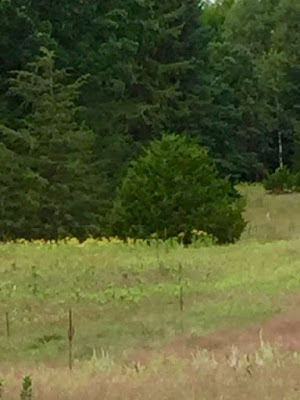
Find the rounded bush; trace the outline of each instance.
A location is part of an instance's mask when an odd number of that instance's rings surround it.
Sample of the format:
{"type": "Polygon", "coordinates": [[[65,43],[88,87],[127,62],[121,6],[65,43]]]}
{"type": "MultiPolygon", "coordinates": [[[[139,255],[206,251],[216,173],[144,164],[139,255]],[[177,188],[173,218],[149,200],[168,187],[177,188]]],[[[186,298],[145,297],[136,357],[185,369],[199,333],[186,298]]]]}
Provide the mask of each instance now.
{"type": "Polygon", "coordinates": [[[148,238],[154,234],[158,237],[164,239],[184,233],[187,241],[194,229],[204,231],[214,236],[219,243],[227,243],[236,241],[240,236],[246,224],[242,216],[245,205],[244,201],[228,180],[219,178],[214,165],[205,150],[200,147],[197,143],[188,139],[185,135],[166,134],[159,140],[155,140],[141,157],[132,163],[117,193],[110,218],[112,233],[121,237],[148,238]]]}
{"type": "Polygon", "coordinates": [[[296,191],[299,186],[299,178],[296,173],[292,172],[286,167],[281,167],[276,169],[274,173],[268,175],[264,181],[264,186],[266,190],[274,194],[289,193],[296,191]]]}

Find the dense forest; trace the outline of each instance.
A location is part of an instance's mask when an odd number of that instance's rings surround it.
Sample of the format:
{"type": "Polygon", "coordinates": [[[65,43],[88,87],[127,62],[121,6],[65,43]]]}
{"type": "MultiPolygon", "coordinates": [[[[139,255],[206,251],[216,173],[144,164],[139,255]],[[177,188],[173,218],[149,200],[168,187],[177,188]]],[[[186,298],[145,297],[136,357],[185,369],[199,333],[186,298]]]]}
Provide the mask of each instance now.
{"type": "Polygon", "coordinates": [[[29,0],[0,0],[0,235],[2,239],[19,237],[34,238],[45,237],[101,235],[107,232],[107,217],[116,192],[131,160],[137,157],[149,142],[167,132],[189,135],[208,151],[222,177],[228,176],[232,182],[261,180],[268,173],[283,165],[295,170],[300,166],[300,2],[293,0],[217,0],[213,2],[193,0],[178,1],[136,0],[67,0],[63,1],[29,0]]]}

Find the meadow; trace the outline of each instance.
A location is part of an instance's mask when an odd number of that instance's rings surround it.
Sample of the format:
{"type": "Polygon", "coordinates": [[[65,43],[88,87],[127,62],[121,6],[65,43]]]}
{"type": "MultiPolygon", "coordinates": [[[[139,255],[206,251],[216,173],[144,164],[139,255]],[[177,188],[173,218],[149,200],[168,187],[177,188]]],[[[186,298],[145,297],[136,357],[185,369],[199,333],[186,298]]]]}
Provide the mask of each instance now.
{"type": "Polygon", "coordinates": [[[186,248],[177,243],[126,243],[89,240],[82,244],[73,239],[57,243],[25,242],[0,244],[0,287],[0,375],[5,381],[3,399],[17,399],[23,375],[32,374],[36,399],[81,399],[86,392],[89,399],[219,399],[244,398],[297,399],[299,395],[296,378],[300,368],[297,346],[277,348],[275,344],[270,345],[259,334],[262,325],[270,337],[280,325],[278,318],[288,312],[287,324],[293,328],[293,309],[297,307],[300,284],[300,196],[295,194],[278,196],[267,195],[261,186],[242,185],[240,189],[248,201],[245,217],[249,222],[241,240],[236,244],[228,246],[205,246],[186,248]],[[73,347],[74,364],[72,373],[68,371],[68,310],[72,308],[75,331],[73,347]],[[258,383],[253,387],[253,378],[258,383]],[[268,325],[268,321],[279,322],[268,325]]]}

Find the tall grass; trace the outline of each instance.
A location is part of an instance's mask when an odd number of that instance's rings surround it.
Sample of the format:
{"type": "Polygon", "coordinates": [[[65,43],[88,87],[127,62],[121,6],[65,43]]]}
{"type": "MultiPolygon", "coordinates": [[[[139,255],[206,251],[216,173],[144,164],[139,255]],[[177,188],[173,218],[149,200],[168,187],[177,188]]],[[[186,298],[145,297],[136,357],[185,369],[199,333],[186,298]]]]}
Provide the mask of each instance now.
{"type": "Polygon", "coordinates": [[[300,237],[300,193],[276,195],[267,194],[262,185],[240,185],[239,190],[246,198],[248,204],[245,215],[246,219],[249,223],[247,228],[242,236],[242,240],[253,239],[265,242],[280,240],[288,240],[300,237]]]}
{"type": "MultiPolygon", "coordinates": [[[[163,358],[155,360],[147,366],[138,370],[132,366],[116,366],[112,369],[107,371],[91,370],[84,368],[77,369],[71,374],[65,369],[58,368],[54,369],[43,367],[35,368],[31,370],[34,387],[33,398],[40,400],[80,400],[84,399],[95,400],[103,399],[108,400],[158,399],[179,400],[185,399],[218,400],[226,400],[239,399],[250,400],[257,399],[288,400],[299,399],[300,388],[299,384],[300,364],[298,355],[286,356],[269,347],[261,349],[255,353],[244,355],[237,352],[233,348],[227,359],[219,361],[211,354],[204,351],[200,351],[191,355],[190,359],[168,358],[163,358]]],[[[20,377],[28,368],[18,368],[5,375],[6,389],[5,400],[17,400],[20,384],[20,377]]]]}

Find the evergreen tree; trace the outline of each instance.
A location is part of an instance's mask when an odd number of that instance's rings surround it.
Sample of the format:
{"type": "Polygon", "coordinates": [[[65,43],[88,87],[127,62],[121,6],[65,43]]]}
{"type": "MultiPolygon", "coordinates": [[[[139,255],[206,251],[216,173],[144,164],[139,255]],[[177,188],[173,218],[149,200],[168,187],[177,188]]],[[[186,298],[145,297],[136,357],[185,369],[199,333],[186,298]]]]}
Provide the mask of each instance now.
{"type": "MultiPolygon", "coordinates": [[[[3,143],[11,143],[9,151],[13,152],[18,166],[28,172],[29,177],[35,180],[35,186],[31,189],[27,186],[22,194],[33,201],[34,207],[32,211],[32,218],[25,223],[23,229],[23,237],[32,238],[44,237],[49,239],[72,235],[81,237],[97,232],[99,220],[97,213],[98,209],[95,188],[98,182],[93,179],[92,150],[94,136],[84,125],[76,123],[76,115],[80,109],[74,104],[81,88],[87,77],[82,77],[74,83],[67,83],[68,77],[66,70],[59,70],[55,68],[54,54],[43,48],[41,55],[35,62],[30,64],[28,70],[16,72],[15,77],[11,79],[11,94],[19,97],[22,101],[23,112],[28,115],[19,123],[20,127],[17,132],[2,126],[3,143]]],[[[6,191],[13,196],[13,188],[6,191]]],[[[14,234],[19,235],[20,231],[14,234]]]]}
{"type": "Polygon", "coordinates": [[[164,130],[189,131],[198,123],[200,106],[205,94],[205,86],[201,73],[201,69],[207,57],[206,50],[207,38],[200,22],[201,10],[197,1],[191,0],[185,2],[175,1],[164,3],[155,0],[151,1],[126,0],[121,3],[116,0],[112,0],[106,6],[101,8],[102,40],[98,45],[98,50],[93,61],[89,66],[92,77],[92,89],[85,93],[85,98],[90,107],[90,115],[94,114],[97,128],[101,135],[116,133],[128,135],[138,141],[145,142],[158,135],[164,130]]]}
{"type": "Polygon", "coordinates": [[[25,237],[30,238],[30,230],[32,226],[37,224],[36,211],[38,206],[37,201],[37,189],[38,183],[35,175],[25,163],[23,158],[12,149],[16,148],[24,144],[22,137],[15,134],[16,132],[0,127],[1,144],[0,145],[0,161],[1,165],[0,172],[0,240],[6,240],[25,237]]]}
{"type": "MultiPolygon", "coordinates": [[[[135,0],[110,0],[105,2],[98,0],[69,0],[53,4],[46,1],[26,0],[9,0],[10,8],[16,11],[17,17],[21,13],[29,24],[22,38],[7,28],[0,31],[11,48],[21,48],[24,43],[29,43],[25,58],[15,60],[5,67],[6,74],[9,69],[23,69],[28,58],[35,54],[37,44],[46,44],[47,48],[54,49],[57,55],[57,66],[65,68],[70,66],[73,79],[89,73],[91,77],[81,92],[81,101],[87,107],[80,114],[80,118],[87,121],[97,135],[96,149],[101,167],[104,176],[110,176],[114,170],[115,174],[111,181],[111,193],[129,159],[138,151],[140,144],[146,142],[159,135],[163,130],[182,131],[195,131],[201,121],[205,105],[206,87],[207,83],[202,72],[207,57],[206,50],[208,37],[200,22],[201,8],[196,0],[189,0],[183,4],[179,0],[163,3],[156,0],[147,1],[135,0]],[[106,153],[114,155],[113,160],[106,159],[106,153]]],[[[13,114],[10,126],[16,128],[16,99],[13,104],[4,110],[3,115],[13,114]]]]}
{"type": "MultiPolygon", "coordinates": [[[[20,170],[22,178],[10,193],[22,193],[24,203],[28,199],[27,210],[33,210],[45,185],[44,174],[31,164],[30,154],[39,157],[38,151],[32,147],[39,135],[34,129],[43,119],[55,114],[55,108],[49,99],[49,115],[37,112],[39,101],[46,111],[46,101],[40,101],[39,85],[35,85],[37,100],[27,98],[24,89],[18,91],[16,84],[29,88],[28,76],[17,74],[18,82],[9,80],[11,70],[23,71],[41,46],[55,51],[58,71],[68,68],[65,85],[89,73],[90,79],[76,92],[85,108],[76,110],[76,121],[87,121],[95,133],[94,140],[87,139],[87,148],[92,148],[97,162],[93,167],[84,161],[87,177],[97,172],[97,186],[101,191],[101,214],[104,215],[112,202],[116,187],[124,175],[129,161],[141,151],[142,146],[165,131],[184,132],[195,135],[203,146],[207,147],[223,175],[229,174],[236,180],[260,180],[267,171],[272,171],[280,164],[279,149],[282,141],[282,162],[289,167],[299,164],[300,139],[299,106],[300,101],[299,70],[299,3],[292,0],[218,0],[214,2],[193,0],[164,2],[156,0],[85,0],[68,0],[54,3],[44,0],[0,0],[0,123],[9,128],[1,131],[1,156],[7,169],[17,181],[20,170]],[[12,84],[15,95],[8,94],[8,87],[12,84]]],[[[80,159],[89,153],[82,144],[72,142],[69,156],[60,157],[64,165],[71,165],[76,153],[80,159]]],[[[41,155],[48,153],[50,143],[45,139],[40,148],[41,155]]],[[[2,174],[2,193],[8,194],[6,176],[2,174]]],[[[28,220],[20,210],[19,221],[28,220]]],[[[30,226],[23,231],[29,232],[30,226]]]]}
{"type": "Polygon", "coordinates": [[[51,27],[48,21],[40,20],[34,16],[34,11],[31,0],[2,0],[0,3],[0,35],[1,39],[0,44],[0,122],[14,124],[14,119],[21,117],[16,112],[17,108],[17,104],[15,100],[6,96],[9,84],[9,74],[11,70],[20,70],[26,67],[27,63],[31,61],[41,46],[45,46],[49,48],[55,48],[55,41],[51,36],[51,27]]]}
{"type": "Polygon", "coordinates": [[[201,22],[202,8],[197,0],[189,0],[184,2],[177,0],[166,2],[156,1],[154,3],[154,19],[157,23],[158,29],[148,55],[145,59],[147,64],[152,67],[149,74],[152,78],[153,97],[156,113],[149,120],[154,121],[160,121],[155,130],[155,134],[165,130],[179,132],[194,133],[197,128],[202,127],[202,120],[208,97],[205,64],[208,58],[207,49],[207,43],[209,39],[208,32],[201,22]]]}
{"type": "Polygon", "coordinates": [[[153,141],[147,150],[135,161],[130,166],[119,190],[111,215],[112,232],[122,237],[149,238],[154,234],[161,238],[174,237],[183,232],[187,241],[193,229],[202,230],[214,235],[220,243],[233,242],[239,238],[245,226],[242,215],[244,208],[244,201],[228,181],[220,178],[206,151],[183,135],[169,135],[163,135],[160,140],[153,141]]]}
{"type": "Polygon", "coordinates": [[[244,0],[235,2],[228,8],[228,0],[208,8],[209,14],[205,21],[214,24],[213,11],[218,12],[216,18],[220,15],[220,7],[224,10],[222,28],[217,32],[215,41],[210,44],[210,68],[211,74],[210,83],[212,99],[207,120],[207,135],[203,137],[203,141],[211,150],[220,168],[226,173],[230,173],[243,180],[253,180],[261,178],[267,171],[276,168],[279,163],[278,136],[283,141],[283,158],[289,167],[293,160],[292,154],[295,146],[294,139],[296,130],[294,121],[296,117],[294,104],[298,102],[296,81],[291,85],[290,78],[295,76],[297,61],[290,56],[288,40],[296,43],[298,35],[296,18],[298,5],[291,1],[278,2],[273,0],[257,1],[244,0]],[[293,32],[289,37],[283,32],[293,32]]]}

